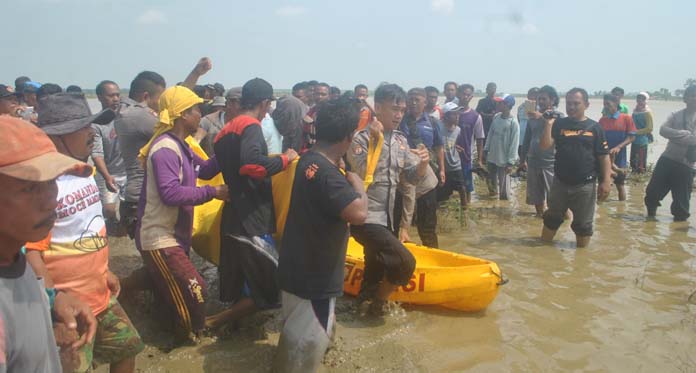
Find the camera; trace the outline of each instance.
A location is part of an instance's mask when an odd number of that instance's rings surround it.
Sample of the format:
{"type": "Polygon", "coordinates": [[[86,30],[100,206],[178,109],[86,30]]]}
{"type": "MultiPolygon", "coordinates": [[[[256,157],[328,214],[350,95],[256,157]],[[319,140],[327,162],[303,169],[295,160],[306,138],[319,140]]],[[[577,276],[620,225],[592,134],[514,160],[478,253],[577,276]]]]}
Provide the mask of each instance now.
{"type": "Polygon", "coordinates": [[[546,111],[542,114],[543,118],[548,120],[553,119],[557,119],[560,117],[559,114],[551,110],[547,110],[549,111],[546,111]]]}

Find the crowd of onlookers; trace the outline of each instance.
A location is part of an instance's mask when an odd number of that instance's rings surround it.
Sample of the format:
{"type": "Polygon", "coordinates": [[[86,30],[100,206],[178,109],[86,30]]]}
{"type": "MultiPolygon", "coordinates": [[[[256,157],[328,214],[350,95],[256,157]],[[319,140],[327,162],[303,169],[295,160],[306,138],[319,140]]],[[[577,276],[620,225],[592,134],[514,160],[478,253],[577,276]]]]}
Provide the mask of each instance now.
{"type": "MultiPolygon", "coordinates": [[[[115,81],[100,81],[95,91],[103,110],[93,115],[80,88],[37,83],[26,77],[17,78],[14,87],[0,84],[0,182],[5,212],[0,219],[0,337],[0,371],[86,371],[99,362],[109,364],[112,372],[132,372],[143,342],[118,300],[120,281],[109,269],[109,236],[131,236],[149,276],[149,286],[172,317],[178,341],[196,342],[204,330],[218,328],[259,310],[282,307],[283,327],[275,362],[277,371],[316,370],[333,334],[335,298],[342,294],[346,245],[350,235],[364,247],[365,273],[356,302],[358,309],[379,318],[392,291],[410,280],[418,261],[402,243],[409,240],[413,223],[424,246],[438,248],[437,209],[457,191],[462,210],[471,206],[475,174],[485,179],[490,198],[510,199],[513,175],[526,177],[526,200],[543,220],[542,240],[551,240],[562,223],[569,218],[580,248],[590,243],[596,201],[605,199],[615,184],[620,202],[626,199],[625,175],[647,171],[647,148],[653,140],[653,120],[647,92],[639,93],[631,115],[619,87],[603,97],[604,112],[598,122],[585,116],[589,101],[586,90],[574,87],[565,94],[565,110],[559,107],[559,93],[550,85],[530,89],[524,101],[509,95],[496,95],[497,86],[490,82],[475,108],[470,106],[475,90],[471,84],[445,83],[443,104],[439,104],[440,92],[434,87],[403,89],[398,85],[384,83],[371,92],[361,83],[348,93],[317,80],[295,84],[290,95],[275,98],[273,85],[258,77],[228,91],[220,84],[199,85],[198,80],[212,68],[211,60],[202,58],[183,81],[169,88],[161,74],[144,70],[132,80],[126,97],[115,81]],[[229,307],[216,315],[206,315],[207,285],[188,256],[192,247],[194,207],[216,199],[222,201],[219,260],[220,299],[229,307]],[[293,180],[285,226],[276,226],[276,214],[282,207],[274,204],[272,176],[289,171],[293,180]],[[210,179],[222,174],[223,184],[198,186],[198,179],[210,179]]],[[[652,218],[665,195],[672,191],[671,211],[676,221],[687,220],[696,156],[696,87],[688,87],[683,97],[687,107],[671,115],[658,132],[670,141],[655,166],[644,196],[648,215],[652,218]]]]}

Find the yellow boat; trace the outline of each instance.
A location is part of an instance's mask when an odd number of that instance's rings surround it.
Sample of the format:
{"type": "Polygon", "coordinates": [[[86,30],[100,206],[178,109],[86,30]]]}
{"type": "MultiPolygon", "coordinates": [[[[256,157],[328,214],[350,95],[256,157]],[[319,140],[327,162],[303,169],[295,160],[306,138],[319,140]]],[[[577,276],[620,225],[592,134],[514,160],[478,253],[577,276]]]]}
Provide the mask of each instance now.
{"type": "MultiPolygon", "coordinates": [[[[412,253],[416,259],[416,270],[409,284],[399,288],[390,299],[408,304],[440,306],[455,310],[473,312],[485,309],[496,297],[499,286],[503,284],[502,274],[496,263],[482,259],[417,245],[410,243],[404,244],[412,253]]],[[[223,201],[213,200],[194,209],[193,240],[192,246],[197,253],[209,261],[217,265],[219,261],[220,241],[220,224],[223,201]]],[[[278,231],[275,238],[280,241],[288,210],[296,162],[293,162],[286,170],[273,177],[273,193],[278,231]]],[[[351,238],[348,245],[344,277],[344,291],[348,294],[357,295],[364,270],[363,247],[351,238]]],[[[215,185],[224,184],[220,173],[214,179],[207,181],[199,180],[197,185],[215,185]]],[[[197,144],[189,139],[189,143],[194,151],[203,158],[208,158],[197,144]]]]}
{"type": "MultiPolygon", "coordinates": [[[[430,248],[406,242],[405,246],[409,249],[416,259],[416,269],[409,284],[400,287],[391,295],[390,300],[417,305],[439,306],[459,311],[474,312],[484,310],[496,297],[500,286],[508,280],[503,280],[502,273],[496,263],[482,259],[437,249],[430,248]]],[[[356,296],[359,291],[364,269],[364,258],[362,246],[351,238],[348,244],[344,274],[344,293],[356,296]]]]}

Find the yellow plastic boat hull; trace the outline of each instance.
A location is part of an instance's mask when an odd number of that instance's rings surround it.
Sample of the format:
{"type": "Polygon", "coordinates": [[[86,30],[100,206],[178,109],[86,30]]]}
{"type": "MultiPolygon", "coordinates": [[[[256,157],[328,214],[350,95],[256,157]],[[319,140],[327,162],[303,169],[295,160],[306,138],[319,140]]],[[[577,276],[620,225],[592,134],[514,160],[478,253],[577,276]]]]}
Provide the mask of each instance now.
{"type": "MultiPolygon", "coordinates": [[[[416,259],[416,267],[415,272],[409,284],[399,287],[390,299],[409,304],[439,306],[455,310],[473,312],[485,309],[497,296],[498,288],[502,282],[502,274],[496,263],[473,257],[407,243],[406,247],[410,250],[416,259]]],[[[200,255],[217,266],[219,262],[220,242],[220,226],[223,202],[218,200],[213,200],[194,208],[193,235],[192,247],[200,255]]],[[[285,171],[273,176],[273,194],[278,232],[275,239],[280,240],[286,220],[296,163],[294,161],[285,171]]],[[[344,277],[344,290],[347,294],[358,295],[364,270],[363,247],[351,238],[348,245],[344,277]]],[[[224,183],[221,173],[211,180],[198,180],[198,185],[219,185],[224,183]]],[[[189,139],[188,142],[197,154],[205,159],[206,155],[196,142],[189,139]]]]}
{"type": "MultiPolygon", "coordinates": [[[[400,286],[396,292],[391,295],[390,300],[417,305],[439,306],[459,311],[474,312],[484,310],[497,296],[499,287],[502,282],[502,274],[496,263],[482,259],[436,249],[429,248],[406,242],[405,246],[409,249],[416,259],[416,269],[408,285],[400,286]]],[[[344,275],[344,293],[356,296],[359,291],[364,271],[364,258],[362,246],[351,238],[348,245],[344,275]]]]}

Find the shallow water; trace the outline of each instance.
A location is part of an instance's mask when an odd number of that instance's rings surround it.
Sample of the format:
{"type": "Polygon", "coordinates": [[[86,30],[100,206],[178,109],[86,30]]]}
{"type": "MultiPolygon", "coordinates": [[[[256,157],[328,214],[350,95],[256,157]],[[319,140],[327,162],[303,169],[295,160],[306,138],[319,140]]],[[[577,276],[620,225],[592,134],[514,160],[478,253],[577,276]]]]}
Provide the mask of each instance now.
{"type": "MultiPolygon", "coordinates": [[[[586,371],[683,372],[696,371],[696,298],[690,304],[689,297],[696,288],[695,266],[696,230],[687,222],[673,223],[669,214],[669,196],[658,211],[658,221],[645,221],[642,200],[645,182],[633,178],[627,185],[628,201],[618,202],[614,189],[609,201],[597,206],[595,234],[589,248],[576,250],[573,234],[567,224],[562,225],[553,245],[543,245],[537,240],[543,222],[533,215],[533,207],[524,205],[524,182],[514,179],[514,197],[510,202],[476,198],[462,225],[455,218],[455,211],[440,210],[440,243],[442,248],[496,261],[510,281],[486,311],[473,315],[438,309],[405,307],[394,311],[382,321],[360,318],[349,310],[350,297],[340,300],[337,309],[337,338],[325,361],[324,370],[337,372],[360,371],[586,371]]],[[[266,312],[244,321],[239,329],[223,337],[205,338],[199,346],[177,348],[168,352],[168,333],[155,322],[159,315],[145,294],[140,292],[124,299],[124,304],[148,344],[147,350],[138,357],[138,370],[151,372],[220,371],[268,371],[277,339],[278,320],[274,312],[266,312]]],[[[123,277],[140,264],[129,239],[112,239],[112,267],[123,277]]],[[[669,112],[681,108],[680,103],[653,103],[657,123],[661,123],[669,112]]],[[[214,278],[214,269],[208,268],[206,277],[214,278]]],[[[657,150],[666,143],[657,136],[657,150]]],[[[476,190],[483,192],[486,186],[479,182],[476,190]]],[[[653,152],[649,162],[655,162],[658,153],[653,152]]]]}

